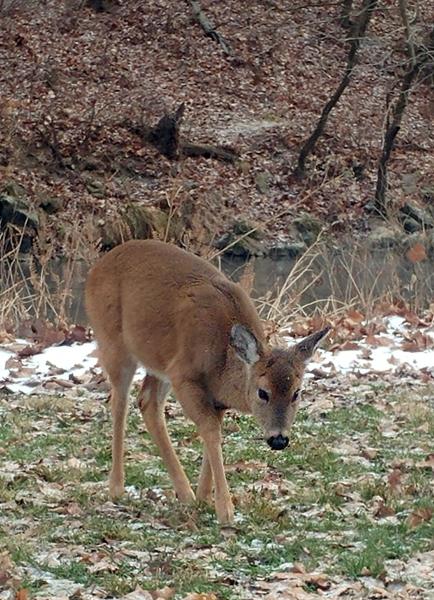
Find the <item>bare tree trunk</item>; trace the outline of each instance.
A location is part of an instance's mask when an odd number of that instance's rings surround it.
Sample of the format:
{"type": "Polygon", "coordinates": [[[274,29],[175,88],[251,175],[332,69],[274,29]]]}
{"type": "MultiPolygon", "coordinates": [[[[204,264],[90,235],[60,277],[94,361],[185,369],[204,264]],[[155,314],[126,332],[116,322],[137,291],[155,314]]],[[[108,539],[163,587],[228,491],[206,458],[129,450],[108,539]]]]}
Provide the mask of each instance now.
{"type": "Polygon", "coordinates": [[[387,213],[386,191],[387,193],[387,166],[394,145],[395,139],[400,129],[401,122],[407,105],[412,84],[418,72],[427,59],[427,54],[420,61],[416,60],[415,64],[411,64],[402,81],[401,89],[396,103],[392,111],[392,119],[387,121],[383,145],[382,154],[378,164],[377,179],[375,197],[375,208],[384,217],[387,213]]]}
{"type": "Polygon", "coordinates": [[[149,130],[148,139],[163,155],[170,159],[177,159],[179,154],[179,132],[185,108],[184,103],[183,102],[173,114],[167,114],[162,117],[155,127],[149,130]]]}
{"type": "Polygon", "coordinates": [[[353,0],[343,0],[342,5],[340,17],[340,22],[342,26],[350,30],[352,26],[352,22],[350,17],[351,13],[353,0]]]}
{"type": "Polygon", "coordinates": [[[412,64],[415,65],[416,63],[416,54],[414,41],[408,18],[407,5],[407,0],[399,0],[399,8],[402,21],[404,28],[406,40],[407,48],[412,64]]]}
{"type": "Polygon", "coordinates": [[[229,43],[225,40],[221,34],[217,32],[214,26],[202,10],[199,0],[189,0],[195,20],[199,23],[205,33],[205,35],[209,37],[220,45],[224,53],[228,55],[232,55],[233,53],[232,49],[229,43]]]}
{"type": "Polygon", "coordinates": [[[354,68],[357,63],[358,58],[357,54],[359,49],[362,38],[364,37],[372,14],[376,7],[378,0],[364,0],[363,6],[353,31],[352,35],[350,48],[347,60],[347,64],[344,75],[338,87],[331,98],[324,107],[320,118],[314,131],[304,144],[299,155],[298,164],[294,174],[298,177],[302,177],[305,172],[305,161],[314,148],[317,141],[322,134],[325,128],[329,114],[337,103],[350,82],[354,68]]]}

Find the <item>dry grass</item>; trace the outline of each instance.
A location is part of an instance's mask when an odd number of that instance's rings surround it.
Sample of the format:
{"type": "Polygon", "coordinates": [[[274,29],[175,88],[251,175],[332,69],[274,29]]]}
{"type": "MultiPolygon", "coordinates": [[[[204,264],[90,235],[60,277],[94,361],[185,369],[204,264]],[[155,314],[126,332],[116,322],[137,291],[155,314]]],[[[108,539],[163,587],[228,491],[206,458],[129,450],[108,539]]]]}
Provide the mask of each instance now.
{"type": "Polygon", "coordinates": [[[279,328],[285,328],[289,322],[315,316],[321,319],[337,319],[352,309],[360,310],[369,318],[381,312],[385,306],[398,303],[404,304],[418,314],[427,308],[433,296],[432,284],[427,277],[428,269],[425,263],[412,264],[399,254],[392,251],[374,252],[361,242],[350,247],[330,248],[321,234],[313,245],[295,261],[282,284],[257,300],[257,307],[262,317],[267,321],[274,321],[279,328]]]}
{"type": "MultiPolygon", "coordinates": [[[[0,326],[8,330],[16,331],[20,324],[27,319],[48,320],[58,326],[66,325],[70,319],[70,311],[73,298],[73,287],[79,277],[84,264],[88,264],[97,254],[97,246],[86,239],[86,228],[72,228],[68,235],[69,252],[67,258],[61,261],[57,261],[52,245],[35,240],[32,253],[23,257],[19,251],[24,234],[25,226],[11,247],[10,239],[7,231],[0,234],[0,326]]],[[[45,240],[42,234],[39,239],[45,240]]]]}

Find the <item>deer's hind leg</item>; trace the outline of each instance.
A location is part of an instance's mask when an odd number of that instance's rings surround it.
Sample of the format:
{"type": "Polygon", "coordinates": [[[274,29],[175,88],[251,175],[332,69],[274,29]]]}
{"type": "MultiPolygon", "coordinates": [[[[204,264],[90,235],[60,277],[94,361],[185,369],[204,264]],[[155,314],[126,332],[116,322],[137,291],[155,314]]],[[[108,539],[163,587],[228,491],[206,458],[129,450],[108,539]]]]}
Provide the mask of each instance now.
{"type": "Polygon", "coordinates": [[[112,388],[110,401],[113,426],[112,449],[112,467],[109,482],[110,495],[114,498],[121,496],[124,492],[124,445],[125,429],[128,406],[128,397],[131,384],[138,363],[128,352],[120,340],[118,344],[113,340],[108,340],[107,344],[99,344],[99,351],[100,361],[109,378],[112,388]]]}
{"type": "Polygon", "coordinates": [[[164,413],[165,399],[170,388],[170,384],[151,374],[147,374],[143,382],[141,390],[138,399],[138,405],[143,417],[148,431],[152,439],[157,446],[160,454],[166,466],[179,500],[184,503],[189,503],[194,501],[195,497],[184,471],[174,450],[168,434],[164,413]]]}

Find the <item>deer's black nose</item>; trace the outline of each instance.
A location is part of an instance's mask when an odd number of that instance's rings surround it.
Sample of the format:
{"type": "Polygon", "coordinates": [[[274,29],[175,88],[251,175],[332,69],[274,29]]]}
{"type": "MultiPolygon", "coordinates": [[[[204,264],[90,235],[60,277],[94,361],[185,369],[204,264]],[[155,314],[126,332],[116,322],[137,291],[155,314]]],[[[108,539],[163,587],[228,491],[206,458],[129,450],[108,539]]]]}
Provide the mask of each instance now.
{"type": "Polygon", "coordinates": [[[287,447],[287,446],[289,442],[289,438],[285,436],[285,437],[280,434],[277,436],[272,436],[266,440],[268,444],[273,450],[281,450],[287,447]]]}

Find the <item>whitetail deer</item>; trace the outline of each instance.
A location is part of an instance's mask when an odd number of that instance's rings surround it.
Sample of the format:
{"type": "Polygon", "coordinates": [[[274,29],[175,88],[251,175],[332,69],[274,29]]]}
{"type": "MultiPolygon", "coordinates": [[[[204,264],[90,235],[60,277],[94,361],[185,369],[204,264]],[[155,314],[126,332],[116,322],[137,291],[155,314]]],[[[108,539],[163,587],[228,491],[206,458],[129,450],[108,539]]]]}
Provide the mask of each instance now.
{"type": "Polygon", "coordinates": [[[233,517],[233,507],[225,475],[221,445],[221,423],[225,409],[231,408],[254,415],[264,431],[268,445],[276,451],[288,446],[288,432],[298,408],[302,378],[306,362],[329,328],[314,333],[288,349],[270,347],[266,340],[261,322],[250,298],[240,286],[232,282],[205,260],[169,244],[149,240],[128,242],[115,248],[99,260],[89,273],[86,289],[86,302],[89,318],[98,342],[100,360],[112,384],[111,407],[113,422],[112,467],[110,478],[110,492],[113,497],[119,497],[124,491],[124,435],[129,388],[138,363],[142,364],[147,372],[137,401],[147,428],[165,463],[179,499],[186,503],[194,501],[195,496],[169,439],[164,416],[164,405],[167,392],[172,388],[185,413],[197,426],[204,445],[203,459],[196,495],[196,499],[210,501],[214,481],[215,507],[220,524],[231,524],[233,517]]]}

